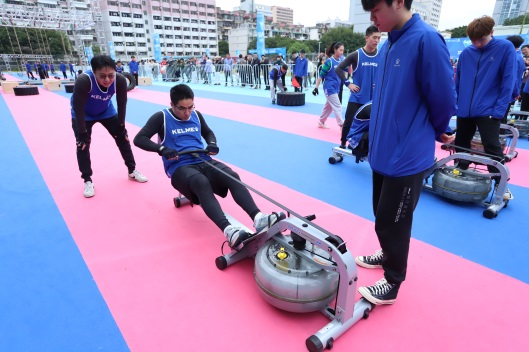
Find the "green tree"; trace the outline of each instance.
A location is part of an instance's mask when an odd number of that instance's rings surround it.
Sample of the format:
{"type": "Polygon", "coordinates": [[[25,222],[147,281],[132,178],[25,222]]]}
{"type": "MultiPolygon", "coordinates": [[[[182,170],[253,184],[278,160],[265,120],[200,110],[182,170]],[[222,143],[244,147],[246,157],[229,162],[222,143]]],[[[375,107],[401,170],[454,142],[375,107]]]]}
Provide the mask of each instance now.
{"type": "Polygon", "coordinates": [[[96,44],[92,44],[92,46],[93,54],[96,55],[101,54],[101,48],[96,44]]]}
{"type": "Polygon", "coordinates": [[[287,53],[289,56],[295,51],[299,53],[301,49],[305,50],[305,52],[310,53],[312,52],[311,47],[304,42],[302,41],[297,41],[288,47],[287,52],[287,53]]]}
{"type": "Polygon", "coordinates": [[[457,27],[451,30],[448,31],[451,32],[451,37],[454,38],[463,38],[467,37],[467,26],[459,26],[461,27],[457,27]]]}
{"type": "Polygon", "coordinates": [[[227,41],[219,41],[218,44],[218,48],[219,56],[224,56],[229,53],[229,45],[227,41]]]}
{"type": "Polygon", "coordinates": [[[0,52],[10,54],[45,55],[51,55],[57,58],[62,57],[67,53],[69,53],[70,47],[69,41],[64,32],[52,30],[47,30],[27,28],[17,28],[4,26],[0,28],[0,52]]]}
{"type": "Polygon", "coordinates": [[[527,18],[525,14],[524,15],[518,16],[519,17],[505,19],[503,23],[504,26],[519,25],[523,25],[527,24],[527,18]]]}

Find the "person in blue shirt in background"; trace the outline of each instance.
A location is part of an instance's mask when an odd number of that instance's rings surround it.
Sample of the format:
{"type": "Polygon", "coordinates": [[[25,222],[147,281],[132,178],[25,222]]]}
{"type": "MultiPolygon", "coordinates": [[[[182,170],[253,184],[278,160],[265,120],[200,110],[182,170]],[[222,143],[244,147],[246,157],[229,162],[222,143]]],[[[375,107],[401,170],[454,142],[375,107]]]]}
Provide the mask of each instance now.
{"type": "Polygon", "coordinates": [[[67,79],[66,68],[66,64],[63,62],[61,62],[59,68],[63,75],[63,78],[66,79],[67,79]]]}
{"type": "Polygon", "coordinates": [[[340,89],[343,82],[336,73],[335,69],[344,58],[343,56],[344,46],[342,42],[332,42],[326,51],[327,59],[321,67],[319,73],[319,77],[312,92],[315,96],[319,94],[319,86],[323,80],[324,93],[326,98],[326,101],[319,118],[318,127],[327,129],[329,128],[326,122],[331,113],[334,112],[336,121],[339,127],[342,128],[343,123],[341,99],[339,97],[340,89]]]}
{"type": "Polygon", "coordinates": [[[513,45],[516,51],[515,83],[511,100],[509,107],[501,123],[506,123],[510,108],[515,102],[521,100],[523,81],[525,70],[525,61],[520,51],[520,48],[524,41],[522,37],[518,35],[511,35],[506,38],[506,40],[510,41],[513,45]]]}
{"type": "MultiPolygon", "coordinates": [[[[471,142],[478,128],[485,153],[490,155],[497,161],[504,162],[504,154],[499,138],[501,122],[509,109],[513,94],[513,90],[518,81],[516,77],[517,67],[515,47],[509,41],[493,38],[495,21],[490,16],[484,16],[473,21],[467,26],[467,33],[472,43],[461,52],[457,68],[455,85],[458,94],[457,107],[457,130],[455,140],[456,150],[461,151],[471,148],[471,142]]],[[[506,201],[514,198],[508,188],[503,196],[506,201]]],[[[468,161],[459,160],[458,166],[463,169],[468,168],[468,161]]],[[[489,172],[494,173],[498,172],[497,168],[487,165],[489,172]]],[[[497,186],[500,179],[494,178],[497,186]]]]}
{"type": "Polygon", "coordinates": [[[31,75],[31,79],[36,80],[36,79],[33,74],[32,71],[31,64],[28,62],[26,62],[25,65],[28,78],[28,81],[31,75]]]}
{"type": "Polygon", "coordinates": [[[136,84],[137,86],[138,84],[138,76],[139,64],[136,60],[135,56],[131,56],[131,60],[129,63],[129,67],[130,73],[134,76],[136,84]]]}
{"type": "Polygon", "coordinates": [[[89,198],[95,196],[95,189],[92,180],[93,172],[91,166],[90,151],[92,128],[97,123],[101,123],[113,138],[128,169],[128,179],[142,183],[147,182],[147,178],[136,169],[136,165],[125,125],[127,96],[127,81],[125,77],[115,71],[116,64],[110,56],[102,55],[96,55],[91,60],[91,70],[79,75],[76,80],[71,100],[72,127],[75,136],[77,149],[76,153],[79,169],[84,182],[84,197],[89,198]],[[117,109],[113,106],[112,97],[116,93],[117,109]]]}
{"type": "Polygon", "coordinates": [[[124,69],[122,65],[122,62],[121,61],[117,61],[116,66],[116,72],[119,73],[123,73],[124,69]]]}
{"type": "Polygon", "coordinates": [[[70,72],[72,78],[77,78],[73,63],[69,62],[68,61],[68,65],[70,72]]]}
{"type": "Polygon", "coordinates": [[[276,65],[276,66],[270,70],[269,77],[270,92],[272,101],[272,104],[276,104],[276,87],[281,91],[287,91],[285,83],[285,76],[288,69],[288,65],[286,64],[276,65]]]}
{"type": "Polygon", "coordinates": [[[373,175],[373,209],[375,217],[375,229],[381,249],[368,256],[360,256],[354,259],[358,265],[367,268],[382,268],[385,276],[373,285],[359,287],[358,292],[373,304],[394,304],[401,285],[406,278],[408,257],[414,211],[418,202],[423,184],[425,171],[434,164],[435,141],[449,143],[453,138],[445,133],[451,118],[456,110],[456,96],[449,53],[443,38],[436,30],[422,20],[419,15],[411,12],[412,0],[362,0],[363,9],[370,12],[373,23],[381,32],[388,32],[388,39],[381,48],[379,54],[381,58],[376,74],[369,130],[369,161],[373,175]]]}
{"type": "Polygon", "coordinates": [[[308,61],[305,56],[305,51],[306,50],[302,49],[300,51],[300,55],[296,57],[294,69],[294,76],[299,85],[299,88],[295,86],[295,92],[302,92],[303,90],[303,80],[306,79],[308,70],[308,61]]]}

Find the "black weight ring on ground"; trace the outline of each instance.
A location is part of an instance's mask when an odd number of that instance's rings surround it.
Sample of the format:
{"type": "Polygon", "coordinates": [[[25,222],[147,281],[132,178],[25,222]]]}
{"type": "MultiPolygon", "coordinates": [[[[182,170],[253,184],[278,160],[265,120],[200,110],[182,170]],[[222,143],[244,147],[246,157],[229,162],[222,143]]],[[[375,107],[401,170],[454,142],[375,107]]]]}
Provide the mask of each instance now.
{"type": "Polygon", "coordinates": [[[64,84],[65,92],[68,93],[73,93],[75,84],[64,84]]]}
{"type": "Polygon", "coordinates": [[[277,105],[286,106],[300,106],[305,105],[305,93],[303,92],[278,92],[277,95],[277,105]]]}
{"type": "Polygon", "coordinates": [[[13,89],[15,96],[21,96],[38,95],[39,93],[38,87],[34,86],[16,86],[18,87],[13,87],[13,89]]]}
{"type": "Polygon", "coordinates": [[[127,79],[128,82],[127,91],[129,91],[135,88],[136,84],[136,82],[134,76],[130,73],[126,72],[122,72],[124,73],[120,73],[127,79]]]}

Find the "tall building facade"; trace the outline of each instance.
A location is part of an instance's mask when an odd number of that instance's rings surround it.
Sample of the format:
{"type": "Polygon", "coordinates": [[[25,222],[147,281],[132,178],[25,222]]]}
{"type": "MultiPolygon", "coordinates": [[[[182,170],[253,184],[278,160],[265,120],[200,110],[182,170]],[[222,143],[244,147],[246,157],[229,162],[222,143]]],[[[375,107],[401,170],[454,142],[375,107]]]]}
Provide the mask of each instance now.
{"type": "MultiPolygon", "coordinates": [[[[438,28],[442,5],[442,0],[413,0],[411,12],[418,13],[424,21],[436,29],[438,28]]],[[[362,6],[361,0],[350,0],[349,22],[353,23],[355,32],[363,33],[372,23],[370,19],[370,13],[365,11],[362,6]]]]}
{"type": "Polygon", "coordinates": [[[216,15],[215,0],[196,0],[192,1],[182,0],[100,0],[100,5],[105,27],[105,35],[107,42],[113,42],[116,59],[129,60],[132,55],[140,58],[154,58],[153,34],[159,34],[162,54],[174,56],[199,56],[205,53],[215,57],[218,53],[216,15]]]}
{"type": "Polygon", "coordinates": [[[272,13],[273,21],[274,23],[278,23],[293,24],[293,10],[289,8],[282,7],[276,6],[272,6],[272,13]]]}
{"type": "Polygon", "coordinates": [[[502,25],[505,20],[508,19],[513,18],[529,13],[529,0],[496,0],[496,1],[493,13],[493,17],[497,25],[502,25]]]}

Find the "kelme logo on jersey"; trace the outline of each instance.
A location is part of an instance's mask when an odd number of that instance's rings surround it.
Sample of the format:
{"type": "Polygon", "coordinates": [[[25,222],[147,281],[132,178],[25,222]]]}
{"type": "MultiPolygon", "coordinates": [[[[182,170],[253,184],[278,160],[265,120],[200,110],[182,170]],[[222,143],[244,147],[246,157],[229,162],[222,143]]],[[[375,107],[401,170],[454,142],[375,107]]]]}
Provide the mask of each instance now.
{"type": "Polygon", "coordinates": [[[192,132],[197,132],[199,131],[198,127],[189,127],[191,128],[179,129],[174,129],[170,132],[174,135],[177,134],[180,134],[192,132]]]}
{"type": "Polygon", "coordinates": [[[111,97],[110,95],[103,97],[100,95],[94,94],[90,96],[92,98],[97,100],[106,101],[112,98],[111,97]]]}
{"type": "Polygon", "coordinates": [[[377,67],[378,65],[378,63],[376,62],[362,62],[362,66],[372,66],[377,67]]]}

